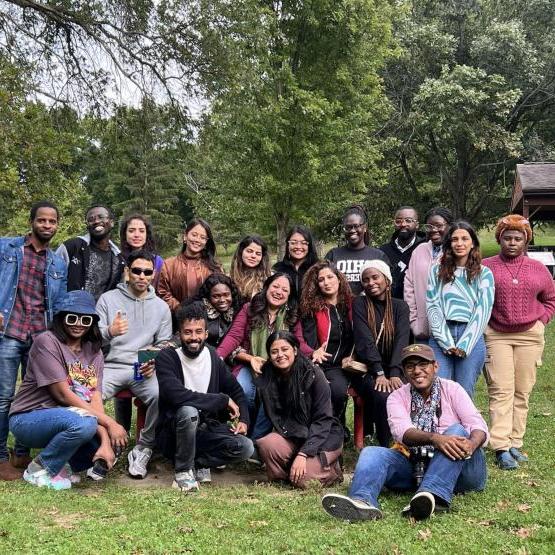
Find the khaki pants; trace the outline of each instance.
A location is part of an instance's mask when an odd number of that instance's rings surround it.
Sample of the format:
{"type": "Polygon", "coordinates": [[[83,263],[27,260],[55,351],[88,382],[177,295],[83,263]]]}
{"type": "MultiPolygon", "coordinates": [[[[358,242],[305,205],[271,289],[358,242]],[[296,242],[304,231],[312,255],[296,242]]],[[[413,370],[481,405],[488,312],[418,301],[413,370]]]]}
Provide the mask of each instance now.
{"type": "Polygon", "coordinates": [[[485,331],[485,339],[487,350],[487,356],[485,366],[485,377],[488,387],[490,423],[490,447],[494,450],[507,450],[512,447],[522,448],[526,426],[529,397],[536,380],[536,368],[541,365],[541,358],[544,346],[544,324],[538,320],[532,328],[524,332],[514,333],[497,332],[488,325],[485,331]]]}

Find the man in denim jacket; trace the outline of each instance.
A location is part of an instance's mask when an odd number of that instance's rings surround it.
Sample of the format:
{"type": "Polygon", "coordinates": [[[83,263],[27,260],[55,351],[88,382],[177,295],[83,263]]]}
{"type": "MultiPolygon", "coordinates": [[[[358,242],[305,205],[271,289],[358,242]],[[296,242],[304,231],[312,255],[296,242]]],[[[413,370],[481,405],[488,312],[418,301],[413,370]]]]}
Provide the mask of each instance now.
{"type": "Polygon", "coordinates": [[[22,475],[15,468],[24,466],[28,461],[28,451],[17,444],[10,465],[7,447],[9,409],[14,395],[18,369],[20,364],[24,375],[27,362],[28,353],[35,335],[45,330],[52,318],[57,305],[66,294],[67,284],[67,268],[64,260],[47,247],[58,229],[59,214],[56,206],[46,200],[33,204],[30,213],[31,233],[25,236],[0,238],[0,458],[0,480],[18,479],[22,475]]]}

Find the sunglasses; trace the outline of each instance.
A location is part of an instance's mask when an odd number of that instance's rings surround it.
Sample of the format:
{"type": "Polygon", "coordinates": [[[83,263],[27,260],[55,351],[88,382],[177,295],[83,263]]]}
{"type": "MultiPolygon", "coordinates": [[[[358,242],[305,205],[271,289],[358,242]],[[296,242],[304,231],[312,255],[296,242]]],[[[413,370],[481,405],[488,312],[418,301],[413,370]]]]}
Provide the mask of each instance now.
{"type": "Polygon", "coordinates": [[[94,321],[93,316],[89,315],[80,315],[69,313],[65,315],[65,324],[69,326],[79,325],[85,327],[90,327],[94,321]]]}
{"type": "Polygon", "coordinates": [[[152,269],[135,268],[137,267],[133,268],[130,268],[130,272],[134,274],[135,275],[139,276],[143,274],[147,277],[153,276],[154,270],[152,269]]]}

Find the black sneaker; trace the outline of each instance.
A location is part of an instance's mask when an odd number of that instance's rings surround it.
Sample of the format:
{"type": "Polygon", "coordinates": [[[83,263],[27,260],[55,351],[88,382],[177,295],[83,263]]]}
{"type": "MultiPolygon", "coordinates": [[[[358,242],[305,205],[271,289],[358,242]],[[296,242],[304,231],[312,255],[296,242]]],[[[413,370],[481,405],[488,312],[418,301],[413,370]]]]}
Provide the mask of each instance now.
{"type": "Polygon", "coordinates": [[[409,505],[410,511],[410,515],[417,520],[423,520],[429,518],[434,513],[435,507],[435,499],[433,493],[422,491],[415,494],[411,500],[409,505]]]}
{"type": "Polygon", "coordinates": [[[322,506],[327,513],[336,518],[350,521],[375,520],[383,518],[383,514],[381,510],[361,500],[355,499],[339,494],[332,493],[325,495],[322,499],[322,506]]]}

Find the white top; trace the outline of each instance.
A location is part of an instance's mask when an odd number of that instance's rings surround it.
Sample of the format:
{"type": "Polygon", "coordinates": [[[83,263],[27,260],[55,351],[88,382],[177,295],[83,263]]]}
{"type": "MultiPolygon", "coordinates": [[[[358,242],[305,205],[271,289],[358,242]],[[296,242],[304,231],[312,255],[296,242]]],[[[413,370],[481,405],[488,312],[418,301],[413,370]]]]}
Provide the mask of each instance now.
{"type": "Polygon", "coordinates": [[[175,349],[180,359],[183,373],[185,389],[201,393],[207,393],[211,375],[211,363],[210,352],[205,346],[197,358],[188,358],[183,352],[182,348],[175,349]]]}

